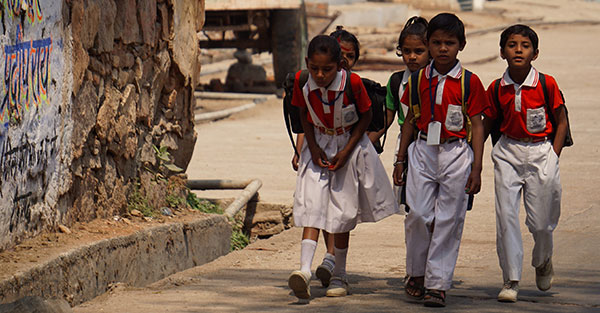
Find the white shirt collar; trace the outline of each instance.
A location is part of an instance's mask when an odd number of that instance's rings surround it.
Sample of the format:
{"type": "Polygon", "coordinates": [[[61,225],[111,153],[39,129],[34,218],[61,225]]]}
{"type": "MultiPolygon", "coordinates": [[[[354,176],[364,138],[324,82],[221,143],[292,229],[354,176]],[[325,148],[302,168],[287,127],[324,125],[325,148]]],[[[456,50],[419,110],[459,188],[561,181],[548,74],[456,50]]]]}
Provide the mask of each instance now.
{"type": "Polygon", "coordinates": [[[514,81],[510,76],[508,68],[505,71],[502,78],[501,82],[501,86],[511,85],[511,84],[516,86],[519,87],[521,86],[536,87],[539,80],[539,74],[537,70],[532,66],[526,78],[522,84],[520,85],[515,82],[514,81]]]}
{"type": "MultiPolygon", "coordinates": [[[[342,70],[338,71],[333,81],[331,82],[326,90],[333,91],[343,91],[345,86],[346,79],[346,75],[350,73],[346,71],[342,69],[342,70]]],[[[323,88],[319,87],[313,79],[312,76],[309,75],[308,83],[309,91],[313,91],[317,89],[323,89],[320,91],[324,92],[326,88],[323,88]]]]}
{"type": "Polygon", "coordinates": [[[406,69],[403,74],[403,76],[401,82],[402,86],[405,86],[408,82],[409,79],[412,74],[412,72],[410,70],[406,69]]]}
{"type": "Polygon", "coordinates": [[[461,63],[458,59],[457,61],[458,61],[452,69],[445,75],[441,75],[433,66],[434,61],[432,60],[429,64],[425,69],[425,76],[428,80],[430,78],[429,75],[431,72],[432,66],[433,68],[433,77],[440,76],[444,77],[449,76],[455,79],[459,79],[461,77],[462,73],[462,67],[461,63]]]}

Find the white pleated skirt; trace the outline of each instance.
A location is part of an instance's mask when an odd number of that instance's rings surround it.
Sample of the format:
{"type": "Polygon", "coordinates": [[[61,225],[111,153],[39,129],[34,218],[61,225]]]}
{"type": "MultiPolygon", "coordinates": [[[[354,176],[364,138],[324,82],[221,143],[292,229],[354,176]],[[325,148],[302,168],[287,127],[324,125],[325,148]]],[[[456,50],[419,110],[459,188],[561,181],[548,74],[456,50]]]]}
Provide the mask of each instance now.
{"type": "MultiPolygon", "coordinates": [[[[365,133],[360,140],[344,166],[336,171],[331,171],[326,168],[320,168],[312,162],[310,151],[305,141],[301,151],[294,201],[293,214],[295,227],[311,227],[321,229],[331,233],[343,233],[354,229],[359,222],[376,222],[386,217],[399,212],[390,181],[382,163],[365,133]]],[[[330,161],[340,151],[344,148],[350,137],[349,133],[335,136],[324,134],[315,128],[315,139],[330,161]]]]}

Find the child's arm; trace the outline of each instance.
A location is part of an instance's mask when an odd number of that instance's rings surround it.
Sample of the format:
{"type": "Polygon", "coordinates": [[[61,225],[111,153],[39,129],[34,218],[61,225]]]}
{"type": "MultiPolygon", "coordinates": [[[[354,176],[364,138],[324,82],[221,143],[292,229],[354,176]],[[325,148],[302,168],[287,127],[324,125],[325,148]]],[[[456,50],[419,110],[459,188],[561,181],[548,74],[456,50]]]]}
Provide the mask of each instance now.
{"type": "Polygon", "coordinates": [[[474,155],[474,160],[471,167],[471,172],[468,178],[467,183],[465,187],[465,191],[469,194],[475,194],[479,192],[481,187],[481,179],[482,163],[484,136],[484,123],[482,120],[481,114],[478,114],[471,117],[472,127],[472,147],[474,155]]]}
{"type": "Polygon", "coordinates": [[[564,105],[561,106],[554,110],[554,115],[556,122],[556,126],[555,135],[553,143],[553,148],[556,154],[560,157],[567,131],[567,122],[566,111],[564,105]]]}
{"type": "Polygon", "coordinates": [[[369,109],[361,114],[359,120],[356,124],[352,131],[351,136],[348,142],[344,148],[336,154],[332,160],[331,160],[329,169],[334,171],[344,166],[349,156],[352,152],[356,146],[356,145],[365,132],[372,119],[372,111],[370,107],[369,109]]]}
{"type": "Polygon", "coordinates": [[[299,166],[299,158],[304,140],[304,133],[298,133],[296,139],[296,151],[298,152],[293,154],[292,162],[292,166],[295,171],[297,171],[299,166]]]}
{"type": "Polygon", "coordinates": [[[408,147],[413,140],[415,128],[412,122],[413,118],[412,110],[409,110],[402,126],[401,133],[401,139],[399,148],[394,168],[393,175],[393,180],[395,185],[401,186],[405,184],[403,180],[402,174],[406,165],[407,157],[407,151],[408,147]]]}
{"type": "Polygon", "coordinates": [[[329,166],[329,162],[326,155],[316,142],[313,126],[308,122],[307,115],[308,108],[305,106],[300,108],[300,118],[304,132],[304,136],[311,154],[312,161],[316,165],[324,168],[329,166]]]}

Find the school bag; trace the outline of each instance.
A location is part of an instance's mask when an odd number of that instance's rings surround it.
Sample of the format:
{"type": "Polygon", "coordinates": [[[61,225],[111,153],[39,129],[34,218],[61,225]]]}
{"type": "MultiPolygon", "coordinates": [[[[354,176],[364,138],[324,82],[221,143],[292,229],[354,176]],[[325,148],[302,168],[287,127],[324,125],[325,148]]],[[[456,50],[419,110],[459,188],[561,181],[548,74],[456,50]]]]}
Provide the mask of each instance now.
{"type": "MultiPolygon", "coordinates": [[[[387,122],[386,105],[385,105],[387,89],[376,82],[367,78],[361,78],[371,102],[372,115],[372,119],[366,131],[379,131],[387,126],[387,122]]],[[[373,143],[375,149],[378,154],[382,153],[386,138],[387,130],[383,134],[383,140],[379,140],[373,143]]]]}
{"type": "MultiPolygon", "coordinates": [[[[283,86],[285,93],[283,100],[283,106],[284,118],[289,137],[295,152],[297,155],[296,145],[292,134],[304,133],[300,120],[299,113],[299,108],[292,105],[292,100],[293,88],[295,80],[295,73],[288,73],[284,81],[283,86]]],[[[387,125],[385,110],[385,106],[386,88],[376,82],[366,78],[361,78],[363,84],[372,103],[372,107],[373,117],[367,129],[369,131],[378,131],[387,125]]],[[[352,88],[345,88],[344,92],[351,103],[357,104],[352,88]]],[[[308,70],[302,70],[299,79],[299,86],[304,86],[308,79],[308,70]]],[[[386,135],[384,132],[383,143],[377,142],[373,143],[377,153],[382,153],[386,135]]],[[[351,86],[350,79],[350,71],[346,77],[346,86],[351,86]]]]}
{"type": "MultiPolygon", "coordinates": [[[[292,100],[295,77],[295,73],[287,73],[283,86],[285,93],[283,100],[283,109],[284,119],[289,137],[295,154],[299,156],[293,136],[294,132],[296,134],[304,133],[300,119],[300,112],[298,107],[292,105],[292,100]]],[[[348,70],[346,77],[344,92],[349,101],[355,105],[356,105],[356,100],[354,96],[350,81],[350,73],[348,70]],[[350,86],[350,88],[346,87],[350,86]]],[[[308,70],[305,69],[301,71],[299,78],[299,86],[303,87],[306,83],[309,75],[308,70]]],[[[357,108],[357,112],[360,116],[360,113],[357,108]]]]}
{"type": "MultiPolygon", "coordinates": [[[[553,132],[550,136],[551,143],[553,142],[556,128],[556,122],[552,108],[550,108],[549,99],[549,94],[547,88],[545,75],[540,72],[539,75],[539,82],[541,83],[549,119],[553,128],[553,132]]],[[[503,115],[499,113],[497,119],[493,123],[490,134],[494,146],[501,136],[500,126],[503,120],[503,115]]],[[[493,99],[498,112],[501,113],[499,97],[500,85],[501,78],[494,80],[493,90],[492,91],[494,96],[493,99]]],[[[573,139],[571,134],[570,125],[568,117],[568,112],[566,106],[564,108],[567,121],[567,131],[563,145],[563,147],[569,147],[573,145],[573,139]]],[[[565,99],[561,90],[559,90],[563,103],[565,103],[565,99]]]]}
{"type": "MultiPolygon", "coordinates": [[[[409,107],[413,112],[413,117],[412,122],[416,124],[416,120],[421,116],[420,109],[421,100],[420,95],[419,88],[423,74],[426,69],[423,68],[412,74],[410,78],[409,77],[408,87],[410,91],[409,98],[409,107]],[[416,80],[417,83],[412,83],[416,80]]],[[[463,68],[460,81],[461,89],[461,102],[462,112],[465,118],[465,127],[467,134],[467,141],[470,146],[472,139],[472,123],[467,111],[467,102],[470,95],[470,80],[473,73],[463,68]]],[[[468,212],[473,208],[474,195],[470,194],[468,198],[467,207],[468,212]]],[[[418,136],[418,132],[415,132],[415,137],[418,136]]]]}

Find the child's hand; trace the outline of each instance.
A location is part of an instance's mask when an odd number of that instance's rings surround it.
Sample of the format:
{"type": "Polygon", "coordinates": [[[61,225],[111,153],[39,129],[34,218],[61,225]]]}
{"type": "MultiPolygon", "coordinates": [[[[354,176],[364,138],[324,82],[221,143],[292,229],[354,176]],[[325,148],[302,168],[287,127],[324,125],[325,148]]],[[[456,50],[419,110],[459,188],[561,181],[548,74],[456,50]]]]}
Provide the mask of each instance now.
{"type": "Polygon", "coordinates": [[[299,166],[299,158],[297,154],[295,152],[294,154],[291,162],[292,164],[292,166],[295,171],[297,171],[299,166]]]}
{"type": "Polygon", "coordinates": [[[347,161],[348,157],[348,153],[344,150],[340,150],[334,157],[331,161],[331,162],[328,168],[332,171],[335,171],[340,168],[344,166],[347,161]]]}
{"type": "Polygon", "coordinates": [[[405,183],[404,179],[403,181],[404,163],[397,163],[399,164],[395,165],[393,173],[393,181],[395,185],[399,186],[403,186],[405,183]]]}
{"type": "Polygon", "coordinates": [[[311,156],[313,163],[320,167],[325,168],[329,167],[330,166],[330,162],[328,160],[326,155],[322,149],[318,148],[318,151],[314,151],[316,152],[311,151],[311,156]]]}
{"type": "Polygon", "coordinates": [[[481,178],[480,174],[475,171],[471,171],[471,172],[468,178],[467,183],[465,187],[465,192],[472,195],[476,194],[480,191],[481,185],[481,178]]]}

